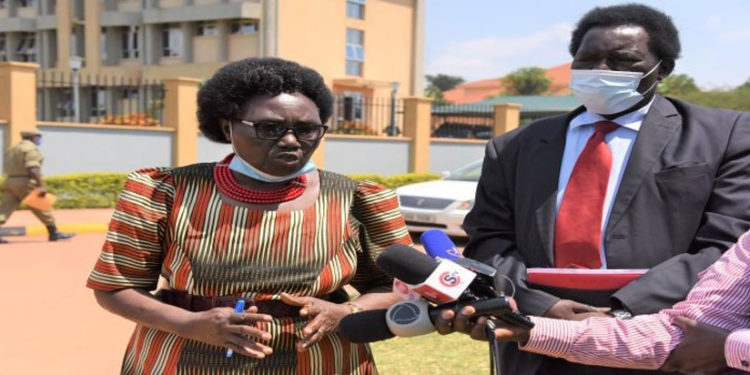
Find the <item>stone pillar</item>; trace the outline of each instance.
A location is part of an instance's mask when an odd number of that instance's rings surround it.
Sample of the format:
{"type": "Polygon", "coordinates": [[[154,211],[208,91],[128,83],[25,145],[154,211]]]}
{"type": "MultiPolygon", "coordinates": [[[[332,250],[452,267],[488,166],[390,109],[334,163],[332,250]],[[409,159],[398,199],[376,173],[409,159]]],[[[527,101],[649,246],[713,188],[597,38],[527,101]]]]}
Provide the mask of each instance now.
{"type": "Polygon", "coordinates": [[[319,142],[319,144],[312,156],[311,159],[316,165],[319,169],[323,169],[325,164],[325,135],[319,142]]]}
{"type": "Polygon", "coordinates": [[[409,171],[413,173],[425,173],[429,171],[429,153],[431,134],[431,129],[430,125],[431,117],[431,107],[432,99],[420,97],[410,97],[404,99],[403,136],[411,139],[409,162],[409,171]]]}
{"type": "Polygon", "coordinates": [[[71,15],[71,1],[58,1],[56,7],[57,29],[57,68],[65,71],[69,69],[72,24],[71,15]]]}
{"type": "Polygon", "coordinates": [[[164,80],[165,88],[164,112],[165,126],[174,129],[172,166],[183,166],[197,162],[198,123],[197,118],[197,95],[200,79],[177,77],[164,80]]]}
{"type": "Polygon", "coordinates": [[[509,103],[501,103],[493,106],[494,112],[494,120],[493,135],[496,136],[503,134],[518,127],[520,123],[520,110],[521,106],[519,104],[509,103]]]}
{"type": "Polygon", "coordinates": [[[37,124],[36,113],[37,98],[36,85],[36,75],[39,65],[34,63],[4,62],[0,64],[0,119],[8,121],[5,143],[5,149],[21,141],[20,131],[35,130],[37,124]]]}
{"type": "MultiPolygon", "coordinates": [[[[97,69],[103,61],[101,61],[100,40],[101,34],[100,15],[102,5],[99,0],[83,0],[84,10],[84,38],[86,46],[85,51],[86,67],[93,70],[97,69]]],[[[112,44],[117,43],[113,41],[112,44]]]]}

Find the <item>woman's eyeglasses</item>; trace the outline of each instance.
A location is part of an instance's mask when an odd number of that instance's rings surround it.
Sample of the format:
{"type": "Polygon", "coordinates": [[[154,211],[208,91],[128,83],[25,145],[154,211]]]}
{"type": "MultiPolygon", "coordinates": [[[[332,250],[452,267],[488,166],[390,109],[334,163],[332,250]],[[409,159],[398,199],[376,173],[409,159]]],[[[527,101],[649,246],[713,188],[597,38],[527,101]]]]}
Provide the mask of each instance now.
{"type": "Polygon", "coordinates": [[[316,141],[324,135],[329,126],[312,123],[302,123],[304,122],[290,124],[285,122],[271,121],[264,121],[254,122],[243,120],[236,120],[245,125],[255,128],[256,137],[260,139],[271,140],[278,140],[291,131],[298,140],[305,141],[316,141]]]}

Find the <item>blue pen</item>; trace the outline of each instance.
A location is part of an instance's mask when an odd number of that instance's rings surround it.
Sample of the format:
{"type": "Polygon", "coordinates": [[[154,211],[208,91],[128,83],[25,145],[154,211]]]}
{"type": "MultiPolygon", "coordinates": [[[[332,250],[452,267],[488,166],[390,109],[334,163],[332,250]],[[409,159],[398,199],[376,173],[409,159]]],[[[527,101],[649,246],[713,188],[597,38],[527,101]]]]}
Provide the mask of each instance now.
{"type": "MultiPolygon", "coordinates": [[[[241,314],[245,309],[245,300],[241,299],[237,301],[234,309],[234,313],[241,314]]],[[[226,358],[231,358],[233,354],[233,350],[231,349],[227,349],[226,356],[226,358]]]]}

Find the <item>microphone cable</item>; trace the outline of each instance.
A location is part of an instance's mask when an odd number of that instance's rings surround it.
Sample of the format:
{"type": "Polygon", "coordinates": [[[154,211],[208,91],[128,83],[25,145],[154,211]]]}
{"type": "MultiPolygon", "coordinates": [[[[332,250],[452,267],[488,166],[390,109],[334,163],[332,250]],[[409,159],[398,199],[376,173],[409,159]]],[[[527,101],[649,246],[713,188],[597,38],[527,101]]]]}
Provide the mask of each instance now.
{"type": "Polygon", "coordinates": [[[485,328],[486,335],[488,339],[489,343],[490,365],[490,375],[501,375],[500,344],[495,335],[496,324],[493,320],[488,318],[485,328]]]}

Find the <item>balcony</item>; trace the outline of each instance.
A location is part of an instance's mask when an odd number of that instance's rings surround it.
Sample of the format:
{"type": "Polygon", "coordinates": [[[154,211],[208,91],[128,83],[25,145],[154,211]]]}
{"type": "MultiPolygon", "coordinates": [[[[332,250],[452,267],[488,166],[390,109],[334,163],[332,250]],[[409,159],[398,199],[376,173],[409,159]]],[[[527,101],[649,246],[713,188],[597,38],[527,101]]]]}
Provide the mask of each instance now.
{"type": "Polygon", "coordinates": [[[35,19],[17,17],[10,18],[0,19],[0,32],[35,32],[37,28],[35,19]]]}
{"type": "MultiPolygon", "coordinates": [[[[145,24],[152,24],[205,21],[228,19],[262,19],[262,7],[260,3],[252,2],[243,2],[241,3],[219,3],[207,5],[202,5],[182,6],[166,9],[148,9],[143,11],[143,20],[145,24]]],[[[176,0],[163,0],[172,2],[176,0]]]]}

